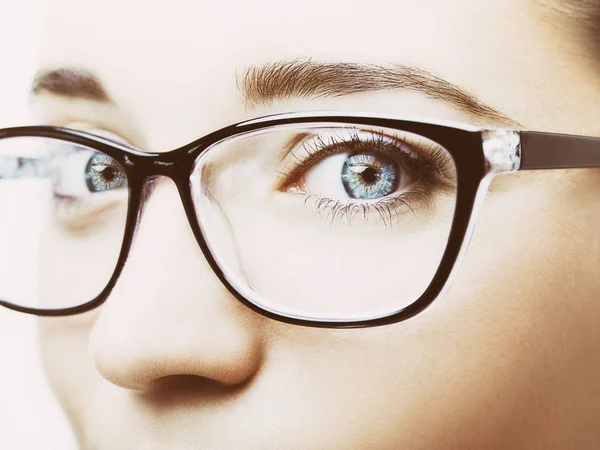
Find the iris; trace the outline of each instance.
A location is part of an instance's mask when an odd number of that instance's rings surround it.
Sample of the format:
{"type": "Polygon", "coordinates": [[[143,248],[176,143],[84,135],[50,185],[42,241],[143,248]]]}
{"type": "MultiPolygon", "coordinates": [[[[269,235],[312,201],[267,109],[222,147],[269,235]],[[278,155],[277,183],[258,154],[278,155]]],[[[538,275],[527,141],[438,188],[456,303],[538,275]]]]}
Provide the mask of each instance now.
{"type": "Polygon", "coordinates": [[[85,169],[86,183],[90,192],[97,192],[109,190],[125,186],[126,184],[126,177],[122,170],[114,159],[108,156],[100,154],[95,154],[89,161],[85,169]]]}
{"type": "Polygon", "coordinates": [[[394,192],[397,188],[399,179],[399,175],[397,167],[392,159],[384,155],[366,152],[349,154],[342,167],[341,176],[343,185],[348,195],[352,198],[366,200],[382,198],[394,192]]]}

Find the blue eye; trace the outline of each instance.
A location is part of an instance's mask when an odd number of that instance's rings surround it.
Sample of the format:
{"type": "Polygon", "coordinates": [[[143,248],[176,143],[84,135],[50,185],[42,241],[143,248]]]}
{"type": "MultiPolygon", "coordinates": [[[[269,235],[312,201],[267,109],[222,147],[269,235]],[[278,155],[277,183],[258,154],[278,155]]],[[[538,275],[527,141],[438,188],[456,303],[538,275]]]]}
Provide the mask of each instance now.
{"type": "Polygon", "coordinates": [[[342,183],[346,192],[350,198],[365,200],[382,198],[393,193],[397,189],[399,182],[399,176],[398,169],[392,159],[382,154],[378,154],[367,152],[358,152],[348,155],[342,167],[341,174],[342,183]]]}
{"type": "Polygon", "coordinates": [[[126,186],[127,183],[126,176],[123,170],[115,160],[107,155],[97,153],[89,159],[85,169],[85,178],[86,184],[90,192],[98,192],[110,190],[126,186]]]}
{"type": "Polygon", "coordinates": [[[338,127],[319,129],[301,136],[291,147],[289,164],[294,166],[287,176],[288,180],[283,186],[286,192],[304,196],[304,204],[313,203],[318,215],[333,220],[342,219],[351,225],[358,216],[368,223],[373,218],[387,226],[407,213],[418,220],[433,211],[439,198],[456,191],[456,176],[452,159],[446,150],[438,144],[419,135],[404,132],[396,133],[392,130],[376,130],[338,127]]]}

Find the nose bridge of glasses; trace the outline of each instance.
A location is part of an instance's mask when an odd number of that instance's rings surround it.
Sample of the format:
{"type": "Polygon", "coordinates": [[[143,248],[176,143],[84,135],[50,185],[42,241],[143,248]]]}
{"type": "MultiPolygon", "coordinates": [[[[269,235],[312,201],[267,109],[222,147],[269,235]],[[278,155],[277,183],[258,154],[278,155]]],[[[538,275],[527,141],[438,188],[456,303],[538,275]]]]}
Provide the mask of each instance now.
{"type": "Polygon", "coordinates": [[[147,154],[140,157],[134,162],[136,168],[146,179],[150,178],[163,176],[171,179],[177,183],[186,178],[190,171],[190,159],[187,153],[176,150],[169,152],[163,153],[147,154]]]}

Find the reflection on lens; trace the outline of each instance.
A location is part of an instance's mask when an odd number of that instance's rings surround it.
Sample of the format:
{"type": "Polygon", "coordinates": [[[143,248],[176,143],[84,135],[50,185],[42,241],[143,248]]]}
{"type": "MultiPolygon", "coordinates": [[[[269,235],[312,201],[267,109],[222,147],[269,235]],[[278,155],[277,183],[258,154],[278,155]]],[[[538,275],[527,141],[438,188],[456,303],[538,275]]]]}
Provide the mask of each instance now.
{"type": "Polygon", "coordinates": [[[247,298],[262,307],[279,313],[316,320],[363,320],[392,314],[416,301],[430,284],[446,248],[456,205],[456,169],[450,153],[437,143],[418,135],[391,129],[337,124],[309,124],[295,127],[285,126],[248,134],[219,143],[199,158],[191,179],[198,218],[214,257],[233,286],[247,298]]]}
{"type": "Polygon", "coordinates": [[[116,266],[124,234],[128,198],[126,172],[113,158],[96,150],[65,141],[38,137],[16,137],[0,139],[0,210],[4,213],[0,228],[0,299],[23,306],[52,309],[74,307],[93,300],[105,288],[116,266]]]}

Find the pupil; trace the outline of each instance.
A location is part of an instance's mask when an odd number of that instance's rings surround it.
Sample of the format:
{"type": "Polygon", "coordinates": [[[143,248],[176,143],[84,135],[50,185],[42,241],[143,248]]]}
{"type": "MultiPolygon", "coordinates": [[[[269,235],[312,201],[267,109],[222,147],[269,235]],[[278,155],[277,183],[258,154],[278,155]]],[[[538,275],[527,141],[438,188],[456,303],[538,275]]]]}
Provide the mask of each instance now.
{"type": "Polygon", "coordinates": [[[379,176],[378,171],[372,168],[366,168],[362,173],[362,177],[365,183],[369,184],[373,184],[378,180],[379,176]]]}
{"type": "Polygon", "coordinates": [[[109,167],[105,167],[101,172],[101,174],[107,182],[109,182],[113,181],[115,177],[115,170],[109,167]]]}

